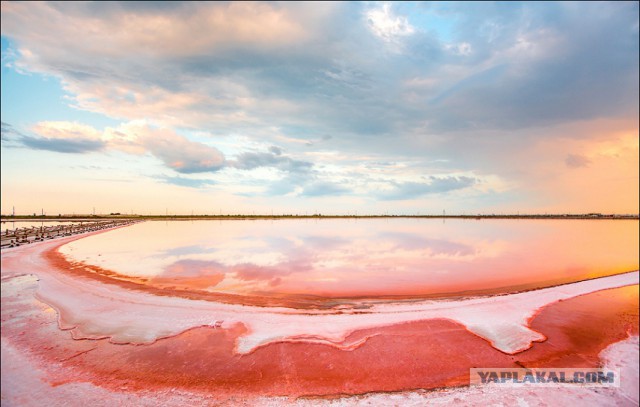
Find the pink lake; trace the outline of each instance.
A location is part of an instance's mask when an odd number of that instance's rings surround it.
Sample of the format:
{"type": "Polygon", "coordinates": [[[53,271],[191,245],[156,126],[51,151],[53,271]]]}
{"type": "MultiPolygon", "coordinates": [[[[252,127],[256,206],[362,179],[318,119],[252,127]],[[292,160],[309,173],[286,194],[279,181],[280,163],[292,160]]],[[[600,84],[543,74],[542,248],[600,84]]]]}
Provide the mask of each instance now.
{"type": "Polygon", "coordinates": [[[172,291],[178,294],[182,291],[267,297],[304,297],[312,301],[339,302],[348,298],[414,298],[453,297],[502,293],[538,288],[614,274],[638,269],[638,221],[566,220],[450,220],[398,218],[394,219],[369,219],[174,221],[150,221],[77,240],[63,246],[59,250],[71,263],[81,262],[89,271],[172,291]]]}
{"type": "Polygon", "coordinates": [[[337,402],[341,405],[362,405],[364,394],[375,395],[374,405],[397,405],[408,397],[421,397],[420,405],[468,399],[469,392],[478,392],[476,400],[513,400],[505,390],[468,388],[470,367],[616,367],[624,373],[624,387],[600,394],[587,389],[560,389],[558,393],[527,390],[525,402],[532,405],[579,399],[586,405],[623,404],[637,395],[638,273],[638,221],[606,220],[471,220],[396,218],[392,219],[319,219],[144,222],[124,227],[55,239],[2,250],[3,400],[12,405],[64,404],[73,399],[80,403],[136,405],[237,405],[240,400],[252,405],[308,404],[311,397],[321,405],[337,402]]]}

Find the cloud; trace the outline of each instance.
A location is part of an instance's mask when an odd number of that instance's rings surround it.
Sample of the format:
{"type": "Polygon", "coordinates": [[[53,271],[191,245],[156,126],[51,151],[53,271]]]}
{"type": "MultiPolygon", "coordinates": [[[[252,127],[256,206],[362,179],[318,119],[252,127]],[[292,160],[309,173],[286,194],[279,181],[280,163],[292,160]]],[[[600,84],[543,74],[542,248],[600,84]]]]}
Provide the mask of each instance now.
{"type": "Polygon", "coordinates": [[[3,33],[14,40],[18,47],[16,64],[25,70],[53,75],[61,79],[75,106],[123,120],[145,119],[159,126],[206,127],[217,133],[242,130],[254,133],[264,128],[316,124],[325,121],[330,128],[341,122],[355,129],[374,129],[373,121],[384,123],[380,115],[369,115],[353,106],[354,95],[359,101],[368,100],[375,91],[369,67],[351,63],[349,56],[371,41],[359,4],[315,4],[311,7],[281,4],[194,4],[186,7],[144,9],[116,4],[68,7],[64,5],[42,3],[30,8],[11,4],[3,9],[3,33]],[[346,34],[352,35],[355,42],[342,42],[346,34]],[[342,98],[335,104],[326,104],[326,99],[342,98]],[[349,120],[337,120],[331,117],[337,113],[349,120]],[[232,29],[223,29],[230,21],[235,21],[232,29]],[[199,27],[197,37],[192,32],[193,26],[199,27]],[[258,15],[261,25],[253,27],[258,15]]]}
{"type": "Polygon", "coordinates": [[[101,134],[91,127],[74,122],[57,122],[45,121],[35,125],[31,130],[39,135],[37,136],[27,135],[14,129],[10,124],[2,122],[3,141],[6,135],[8,135],[8,140],[33,149],[52,151],[62,153],[86,153],[104,150],[106,144],[101,138],[101,134]]]}
{"type": "Polygon", "coordinates": [[[20,140],[23,145],[30,148],[68,153],[83,153],[111,149],[136,154],[150,153],[159,159],[169,168],[184,174],[188,174],[219,171],[225,164],[224,155],[217,149],[202,143],[192,141],[170,129],[152,127],[143,122],[132,122],[123,124],[116,128],[108,128],[101,132],[90,126],[73,122],[45,122],[38,122],[31,130],[39,136],[22,136],[20,140]]]}
{"type": "Polygon", "coordinates": [[[389,191],[383,192],[379,194],[380,198],[384,200],[400,200],[413,199],[421,196],[433,194],[443,193],[470,187],[479,182],[476,178],[464,176],[454,176],[438,177],[432,176],[428,178],[430,182],[415,182],[393,183],[394,188],[389,191]]]}
{"type": "Polygon", "coordinates": [[[145,119],[156,125],[211,129],[214,133],[242,132],[260,135],[267,128],[304,128],[303,138],[312,143],[321,134],[339,135],[346,145],[354,138],[356,144],[374,133],[382,137],[367,140],[370,150],[385,144],[384,136],[401,133],[423,137],[441,132],[486,129],[517,129],[596,117],[616,116],[637,110],[638,66],[637,4],[589,4],[582,7],[564,3],[490,5],[456,4],[414,8],[416,21],[428,21],[421,26],[410,23],[401,6],[393,4],[337,3],[303,5],[280,3],[191,3],[163,8],[116,3],[77,4],[53,3],[17,3],[3,3],[2,32],[17,43],[15,66],[60,77],[75,106],[125,120],[145,119]],[[430,18],[445,15],[453,24],[446,42],[430,31],[430,18]],[[400,46],[402,55],[379,46],[380,40],[400,46]]]}
{"type": "MultiPolygon", "coordinates": [[[[58,77],[73,107],[102,114],[125,123],[102,131],[97,139],[89,129],[48,125],[21,141],[26,147],[70,152],[113,151],[152,156],[183,177],[163,181],[186,184],[188,175],[203,174],[222,179],[226,174],[250,173],[227,181],[226,186],[250,186],[254,195],[305,197],[341,195],[377,197],[384,200],[410,199],[452,192],[485,193],[478,180],[496,179],[513,188],[525,188],[542,159],[530,167],[527,154],[543,141],[558,138],[586,139],[601,137],[592,131],[559,131],[578,123],[623,122],[637,134],[638,87],[638,3],[514,3],[502,4],[450,3],[411,4],[348,2],[298,4],[190,2],[165,4],[100,2],[90,3],[37,3],[5,2],[2,6],[2,34],[8,39],[11,69],[58,77]],[[260,146],[226,146],[219,141],[240,136],[260,146]],[[396,166],[363,170],[362,166],[374,161],[402,163],[396,166]],[[453,174],[475,174],[466,178],[453,174]]],[[[585,163],[567,158],[568,166],[585,163]]]]}
{"type": "Polygon", "coordinates": [[[239,169],[246,169],[248,170],[263,167],[272,167],[281,169],[285,171],[292,171],[308,169],[312,167],[312,163],[293,159],[282,155],[282,150],[277,148],[271,147],[269,152],[257,153],[249,152],[240,154],[235,160],[229,162],[229,165],[239,169]]]}
{"type": "MultiPolygon", "coordinates": [[[[2,33],[15,39],[19,45],[16,66],[24,70],[59,76],[76,107],[127,120],[147,119],[163,125],[240,124],[258,122],[245,111],[255,105],[255,98],[249,90],[254,81],[247,82],[247,74],[271,69],[274,76],[282,75],[283,60],[269,61],[270,56],[283,57],[284,51],[309,40],[308,29],[317,25],[314,18],[322,18],[333,5],[316,6],[313,14],[301,7],[263,3],[193,4],[170,8],[146,8],[117,3],[69,6],[43,3],[27,7],[17,4],[3,4],[2,33]],[[199,27],[197,35],[193,34],[194,27],[199,27]],[[23,23],[32,27],[24,31],[23,23]]],[[[263,105],[278,109],[277,105],[288,105],[283,99],[263,105]]],[[[270,85],[274,82],[255,77],[256,81],[270,85]]]]}
{"type": "Polygon", "coordinates": [[[50,139],[57,139],[72,140],[76,139],[81,140],[92,140],[97,141],[102,139],[102,133],[90,126],[76,122],[54,121],[43,121],[34,125],[32,129],[33,131],[42,137],[50,139]]]}
{"type": "Polygon", "coordinates": [[[148,151],[163,161],[166,166],[180,173],[188,174],[219,171],[225,164],[225,159],[223,154],[216,148],[200,143],[191,141],[167,129],[152,130],[147,128],[145,133],[140,138],[141,145],[148,151]]]}
{"type": "Polygon", "coordinates": [[[453,80],[445,91],[447,98],[435,99],[430,108],[433,130],[518,129],[600,117],[619,117],[637,109],[638,67],[638,37],[631,27],[637,23],[637,5],[612,5],[596,4],[578,8],[571,4],[551,3],[544,6],[522,3],[495,10],[496,6],[482,7],[465,5],[465,13],[459,13],[461,34],[473,52],[458,80],[453,80]]]}
{"type": "Polygon", "coordinates": [[[20,141],[18,140],[25,136],[10,124],[3,121],[1,122],[0,139],[3,145],[10,146],[14,146],[16,141],[20,141]]]}
{"type": "Polygon", "coordinates": [[[175,177],[166,176],[162,177],[154,177],[166,183],[179,186],[198,189],[207,186],[216,184],[213,180],[200,179],[196,179],[180,177],[175,177]]]}
{"type": "MultiPolygon", "coordinates": [[[[175,58],[214,51],[223,51],[231,45],[248,48],[265,47],[274,50],[298,43],[307,38],[307,30],[294,11],[295,7],[283,7],[275,4],[255,3],[200,4],[196,3],[177,5],[173,7],[145,7],[134,4],[112,2],[108,4],[88,4],[68,5],[52,3],[27,6],[19,4],[3,4],[3,34],[12,34],[21,31],[20,23],[35,21],[44,26],[37,28],[39,32],[54,31],[61,36],[57,38],[39,38],[38,41],[45,45],[41,50],[51,51],[51,47],[59,39],[74,47],[72,51],[81,51],[83,55],[122,57],[137,53],[143,57],[161,54],[175,58]],[[101,50],[93,49],[91,45],[98,42],[105,47],[101,50]],[[72,38],[80,31],[84,32],[84,38],[72,38]],[[199,27],[198,36],[193,35],[194,27],[199,27]],[[101,18],[89,18],[98,14],[101,18]]],[[[37,40],[38,33],[22,31],[22,35],[37,40]]]]}
{"type": "Polygon", "coordinates": [[[384,3],[381,7],[372,9],[366,12],[367,21],[372,32],[377,36],[387,42],[396,42],[398,38],[410,35],[414,33],[415,29],[404,16],[397,16],[393,14],[390,3],[384,3]]]}
{"type": "Polygon", "coordinates": [[[331,196],[344,195],[353,192],[343,185],[338,184],[334,182],[324,181],[314,181],[304,186],[304,187],[301,193],[302,196],[312,197],[325,196],[329,195],[331,196]]]}
{"type": "Polygon", "coordinates": [[[0,130],[2,135],[7,135],[19,133],[14,129],[13,126],[8,123],[6,123],[3,121],[2,120],[0,130]]]}
{"type": "Polygon", "coordinates": [[[86,139],[61,139],[41,137],[33,137],[23,136],[20,141],[24,146],[35,149],[52,151],[62,153],[85,153],[103,150],[105,145],[102,141],[86,139]]]}
{"type": "Polygon", "coordinates": [[[445,44],[445,49],[450,51],[458,55],[464,55],[462,56],[470,55],[472,51],[472,49],[471,45],[467,42],[460,42],[462,43],[452,44],[445,44]]]}
{"type": "Polygon", "coordinates": [[[582,155],[574,154],[568,154],[565,160],[566,165],[571,168],[575,168],[586,167],[591,163],[590,159],[582,155]]]}
{"type": "Polygon", "coordinates": [[[336,196],[354,194],[355,192],[350,186],[354,179],[347,180],[345,176],[320,170],[315,166],[310,163],[302,162],[304,164],[288,168],[283,177],[275,182],[271,182],[263,192],[265,196],[282,196],[311,197],[336,196]]]}
{"type": "MultiPolygon", "coordinates": [[[[105,150],[112,150],[139,155],[149,153],[161,161],[168,168],[182,174],[191,174],[214,173],[229,167],[245,170],[253,170],[259,168],[273,168],[286,172],[308,173],[314,165],[310,162],[294,159],[284,154],[283,150],[276,146],[270,146],[266,152],[247,152],[241,153],[231,160],[227,160],[220,150],[204,143],[192,141],[170,129],[153,127],[142,121],[135,121],[122,124],[117,127],[108,127],[102,132],[90,126],[73,122],[45,122],[36,123],[31,130],[38,136],[27,136],[19,134],[20,143],[29,148],[68,153],[84,153],[105,150]]],[[[199,188],[214,184],[215,181],[180,177],[159,176],[155,178],[167,183],[186,187],[199,188]]],[[[4,133],[15,132],[10,125],[3,123],[4,133]]]]}

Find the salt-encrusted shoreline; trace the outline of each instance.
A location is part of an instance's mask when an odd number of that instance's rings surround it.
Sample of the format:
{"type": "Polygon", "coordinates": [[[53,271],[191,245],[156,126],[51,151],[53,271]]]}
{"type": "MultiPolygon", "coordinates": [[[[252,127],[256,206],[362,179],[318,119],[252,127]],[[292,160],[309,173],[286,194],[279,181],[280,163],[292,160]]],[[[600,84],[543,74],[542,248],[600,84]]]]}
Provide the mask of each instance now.
{"type": "Polygon", "coordinates": [[[436,318],[448,319],[462,324],[471,332],[490,342],[493,347],[505,353],[513,354],[528,349],[533,342],[545,340],[544,334],[530,329],[527,324],[539,309],[554,302],[606,289],[638,284],[638,271],[631,272],[516,294],[451,301],[420,301],[408,303],[377,304],[367,309],[331,311],[323,310],[301,310],[279,307],[261,307],[194,300],[171,296],[160,296],[125,289],[93,280],[70,275],[48,263],[42,254],[65,243],[61,241],[45,243],[22,250],[2,254],[2,275],[28,271],[39,278],[37,298],[58,311],[60,328],[71,330],[75,339],[109,338],[113,343],[151,343],[158,339],[173,336],[194,327],[216,325],[225,328],[240,322],[249,328],[249,332],[239,338],[236,348],[237,353],[248,353],[265,344],[282,341],[322,343],[350,350],[359,344],[344,342],[352,331],[436,318]],[[121,306],[128,308],[130,312],[122,313],[121,306]]]}
{"type": "Polygon", "coordinates": [[[255,400],[251,405],[260,406],[273,406],[279,403],[300,407],[330,406],[343,407],[364,405],[371,406],[376,405],[418,407],[426,405],[442,406],[455,405],[471,406],[484,405],[488,406],[509,405],[534,406],[548,405],[553,406],[574,405],[578,403],[583,406],[638,406],[638,394],[639,336],[633,335],[626,339],[610,345],[599,354],[604,369],[616,370],[620,372],[621,384],[619,388],[613,387],[548,386],[544,387],[523,386],[519,388],[507,387],[497,384],[480,386],[460,387],[430,391],[410,391],[391,393],[373,393],[328,400],[324,399],[300,399],[293,401],[283,398],[263,398],[255,400]]]}
{"type": "Polygon", "coordinates": [[[633,336],[625,340],[609,345],[601,354],[604,367],[621,371],[621,386],[617,388],[569,387],[501,387],[497,386],[461,387],[447,389],[373,393],[352,396],[325,398],[258,397],[247,399],[220,400],[213,395],[173,388],[162,391],[115,391],[84,382],[72,382],[53,387],[48,383],[46,368],[2,338],[2,401],[8,405],[37,406],[45,399],[50,406],[63,406],[87,404],[98,406],[114,405],[167,406],[200,405],[250,405],[260,407],[268,407],[286,405],[301,407],[329,406],[342,407],[368,405],[387,405],[415,407],[427,405],[523,405],[527,406],[550,405],[574,405],[578,399],[582,406],[638,406],[638,368],[639,361],[638,336],[633,336]]]}
{"type": "MultiPolygon", "coordinates": [[[[27,278],[38,291],[38,297],[58,310],[61,327],[72,330],[74,338],[110,338],[111,342],[130,343],[150,343],[161,337],[172,337],[193,327],[210,326],[217,321],[224,321],[218,329],[226,330],[240,323],[249,328],[238,337],[236,351],[245,353],[276,342],[319,343],[351,351],[366,343],[367,338],[360,337],[356,343],[345,341],[349,332],[435,318],[448,318],[464,324],[468,330],[492,342],[493,346],[503,351],[520,352],[525,342],[529,345],[543,334],[531,330],[527,325],[539,309],[554,302],[611,288],[638,284],[638,271],[530,292],[461,301],[431,301],[378,305],[359,313],[342,310],[340,314],[319,310],[315,312],[285,308],[268,308],[216,303],[173,297],[161,297],[67,274],[52,267],[41,255],[48,250],[77,236],[14,249],[2,255],[3,303],[13,301],[16,294],[4,289],[5,282],[19,275],[36,275],[39,281],[27,278]]],[[[457,388],[438,391],[408,391],[393,393],[378,393],[332,399],[302,399],[292,400],[274,397],[252,399],[251,405],[277,405],[286,402],[301,405],[333,404],[337,405],[382,404],[422,405],[426,402],[437,404],[459,402],[474,404],[473,400],[494,403],[517,403],[522,401],[529,404],[564,402],[569,405],[577,397],[582,397],[590,404],[633,404],[637,388],[629,387],[627,377],[637,373],[638,348],[636,338],[611,345],[601,354],[606,363],[621,369],[623,386],[619,389],[547,388],[530,389],[496,388],[457,388]]],[[[83,400],[105,400],[149,404],[161,402],[166,405],[177,405],[213,397],[185,389],[175,389],[169,392],[146,391],[115,391],[87,383],[69,382],[52,388],[47,381],[47,365],[19,347],[19,343],[6,338],[3,331],[2,356],[3,390],[3,400],[24,400],[23,406],[37,404],[33,389],[40,387],[43,395],[48,394],[61,405],[67,396],[83,400]]]]}

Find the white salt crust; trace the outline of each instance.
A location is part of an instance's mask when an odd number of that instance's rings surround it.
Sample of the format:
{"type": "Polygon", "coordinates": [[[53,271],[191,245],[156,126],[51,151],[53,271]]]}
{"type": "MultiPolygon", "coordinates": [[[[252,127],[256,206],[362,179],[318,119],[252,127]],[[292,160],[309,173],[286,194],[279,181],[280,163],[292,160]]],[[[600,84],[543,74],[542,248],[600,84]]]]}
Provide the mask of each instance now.
{"type": "Polygon", "coordinates": [[[208,326],[223,329],[237,323],[243,323],[248,331],[237,340],[236,353],[246,354],[263,345],[280,341],[323,343],[347,350],[356,348],[367,340],[361,338],[352,344],[346,340],[350,333],[358,330],[432,319],[448,319],[464,325],[469,331],[486,340],[495,348],[505,353],[514,354],[529,349],[533,342],[546,340],[544,334],[531,329],[527,324],[539,309],[554,302],[601,290],[638,284],[639,276],[638,271],[515,294],[459,300],[437,300],[370,304],[366,309],[318,310],[249,306],[154,295],[92,280],[79,278],[62,273],[51,267],[42,256],[43,252],[60,243],[62,239],[14,249],[3,253],[2,277],[27,273],[36,275],[39,280],[37,298],[57,310],[60,328],[70,330],[75,339],[109,338],[110,342],[140,344],[153,342],[157,339],[176,335],[193,327],[208,326]]]}

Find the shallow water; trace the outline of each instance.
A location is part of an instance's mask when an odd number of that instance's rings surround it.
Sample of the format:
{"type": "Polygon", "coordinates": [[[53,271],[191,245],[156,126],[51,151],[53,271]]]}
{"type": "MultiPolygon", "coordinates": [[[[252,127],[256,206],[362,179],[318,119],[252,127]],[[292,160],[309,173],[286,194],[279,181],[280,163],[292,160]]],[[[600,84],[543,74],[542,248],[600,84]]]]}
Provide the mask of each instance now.
{"type": "Polygon", "coordinates": [[[59,250],[68,258],[117,273],[120,278],[142,278],[147,284],[163,288],[196,290],[244,295],[346,297],[444,297],[501,293],[548,286],[638,269],[638,221],[613,220],[464,220],[407,219],[307,220],[150,221],[78,240],[64,246],[59,250]]]}
{"type": "MultiPolygon", "coordinates": [[[[451,301],[387,301],[388,296],[452,297],[474,293],[501,293],[638,269],[638,222],[629,221],[480,221],[408,219],[370,220],[325,220],[148,222],[88,235],[78,235],[2,251],[3,319],[29,322],[3,325],[3,361],[5,339],[37,355],[38,367],[54,385],[92,383],[126,397],[143,388],[163,399],[176,390],[232,399],[257,396],[330,396],[376,392],[393,392],[467,385],[469,367],[599,367],[601,350],[638,332],[638,272],[629,273],[524,293],[451,301]],[[363,300],[336,298],[359,295],[376,298],[363,300]]],[[[20,377],[28,377],[36,370],[25,364],[20,377]]],[[[637,361],[637,346],[622,357],[637,361]]]]}

